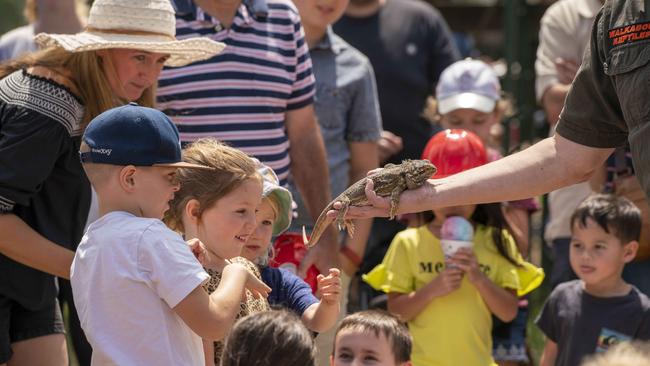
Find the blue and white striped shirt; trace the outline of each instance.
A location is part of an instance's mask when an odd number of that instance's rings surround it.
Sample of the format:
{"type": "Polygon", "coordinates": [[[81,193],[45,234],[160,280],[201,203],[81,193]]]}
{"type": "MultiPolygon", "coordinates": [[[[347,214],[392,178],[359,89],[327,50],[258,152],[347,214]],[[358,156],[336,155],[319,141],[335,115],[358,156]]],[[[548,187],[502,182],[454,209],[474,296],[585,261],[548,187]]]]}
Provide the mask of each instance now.
{"type": "Polygon", "coordinates": [[[170,116],[179,129],[182,142],[187,143],[202,137],[214,137],[258,158],[274,170],[284,185],[289,173],[289,142],[284,124],[286,112],[304,107],[312,103],[315,90],[315,82],[306,42],[298,13],[293,4],[287,0],[259,0],[245,1],[239,8],[229,29],[225,29],[216,18],[210,16],[190,0],[174,0],[176,15],[177,39],[201,36],[208,37],[227,45],[222,53],[210,59],[179,68],[165,68],[161,74],[158,91],[158,108],[170,116]]]}

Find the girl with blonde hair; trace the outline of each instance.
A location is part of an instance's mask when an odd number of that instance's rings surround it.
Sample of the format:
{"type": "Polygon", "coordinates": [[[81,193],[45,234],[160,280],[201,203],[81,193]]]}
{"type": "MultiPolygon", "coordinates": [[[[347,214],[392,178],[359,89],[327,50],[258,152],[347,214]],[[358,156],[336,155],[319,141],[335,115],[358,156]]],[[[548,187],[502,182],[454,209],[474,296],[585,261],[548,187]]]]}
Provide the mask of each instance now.
{"type": "Polygon", "coordinates": [[[80,138],[87,123],[104,110],[132,101],[147,105],[153,105],[153,89],[163,65],[178,66],[210,57],[222,49],[224,45],[205,39],[175,40],[175,21],[173,8],[167,0],[96,0],[91,8],[87,27],[83,32],[72,35],[40,33],[35,39],[44,49],[0,66],[0,210],[0,365],[26,364],[68,365],[67,352],[61,314],[56,300],[57,288],[55,276],[69,278],[74,249],[80,240],[87,217],[91,199],[91,190],[80,163],[79,154],[80,138]]]}

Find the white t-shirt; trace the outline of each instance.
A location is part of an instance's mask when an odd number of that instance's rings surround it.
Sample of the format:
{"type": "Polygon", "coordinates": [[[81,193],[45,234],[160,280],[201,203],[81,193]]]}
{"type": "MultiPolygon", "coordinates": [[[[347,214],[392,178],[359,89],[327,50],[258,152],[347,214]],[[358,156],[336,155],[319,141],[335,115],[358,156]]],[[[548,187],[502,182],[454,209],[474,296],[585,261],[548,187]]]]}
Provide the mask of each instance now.
{"type": "Polygon", "coordinates": [[[125,212],[112,212],[100,218],[90,225],[77,250],[71,269],[71,283],[75,301],[82,327],[93,349],[92,365],[204,365],[204,354],[200,337],[193,332],[172,309],[192,291],[209,277],[180,236],[166,227],[160,220],[138,217],[125,212]]]}

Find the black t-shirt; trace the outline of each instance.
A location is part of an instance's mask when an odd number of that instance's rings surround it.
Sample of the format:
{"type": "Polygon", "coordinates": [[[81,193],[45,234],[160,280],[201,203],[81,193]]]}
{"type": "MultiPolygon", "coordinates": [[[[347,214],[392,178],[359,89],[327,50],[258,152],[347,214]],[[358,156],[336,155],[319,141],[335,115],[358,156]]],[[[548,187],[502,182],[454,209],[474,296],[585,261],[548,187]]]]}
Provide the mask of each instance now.
{"type": "MultiPolygon", "coordinates": [[[[13,213],[42,236],[62,246],[74,250],[80,241],[90,205],[90,186],[81,165],[78,153],[82,131],[81,123],[84,112],[81,102],[64,87],[50,80],[33,76],[23,71],[17,71],[0,80],[0,214],[13,213]]],[[[29,309],[36,310],[52,303],[56,295],[56,282],[53,276],[18,263],[0,254],[0,295],[13,299],[29,309]]]]}
{"type": "Polygon", "coordinates": [[[559,285],[551,294],[543,308],[536,322],[547,338],[556,343],[559,348],[555,366],[571,366],[580,365],[583,358],[588,355],[605,350],[618,342],[633,339],[650,340],[650,299],[633,287],[631,291],[625,296],[606,298],[595,297],[585,292],[581,280],[573,280],[559,285]]]}
{"type": "Polygon", "coordinates": [[[428,4],[418,0],[387,0],[384,6],[374,15],[364,18],[355,18],[344,15],[334,26],[335,32],[368,57],[374,69],[377,82],[379,100],[384,129],[403,137],[404,150],[390,160],[397,163],[406,158],[420,158],[425,145],[434,131],[430,123],[421,116],[424,109],[427,96],[435,94],[434,89],[440,74],[447,66],[459,59],[459,54],[447,25],[437,10],[428,4]]]}
{"type": "Polygon", "coordinates": [[[557,127],[557,133],[570,140],[583,145],[599,148],[623,147],[628,140],[629,142],[637,175],[646,194],[650,197],[650,104],[647,100],[650,93],[650,9],[645,9],[646,4],[650,3],[644,0],[611,0],[606,2],[596,18],[592,31],[590,44],[583,58],[583,63],[570,90],[557,127]]]}

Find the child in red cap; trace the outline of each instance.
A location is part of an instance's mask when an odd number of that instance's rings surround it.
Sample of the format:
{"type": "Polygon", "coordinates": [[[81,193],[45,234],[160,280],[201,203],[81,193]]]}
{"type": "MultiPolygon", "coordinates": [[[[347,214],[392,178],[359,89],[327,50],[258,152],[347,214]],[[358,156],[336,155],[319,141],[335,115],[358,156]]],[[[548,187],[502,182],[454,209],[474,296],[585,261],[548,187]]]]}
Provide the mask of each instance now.
{"type": "MultiPolygon", "coordinates": [[[[491,332],[493,315],[504,321],[511,321],[517,313],[517,295],[523,295],[538,286],[543,278],[542,271],[523,260],[510,233],[499,204],[457,206],[432,210],[433,215],[426,224],[400,232],[393,240],[383,262],[362,278],[373,287],[388,293],[388,310],[407,321],[413,338],[413,349],[411,357],[413,365],[493,365],[491,332]],[[471,248],[460,249],[446,261],[440,239],[443,222],[450,216],[458,216],[470,221],[474,232],[471,248]]],[[[452,175],[485,164],[487,156],[483,142],[474,134],[464,130],[447,130],[434,135],[425,149],[425,155],[438,169],[436,177],[452,175]]]]}

